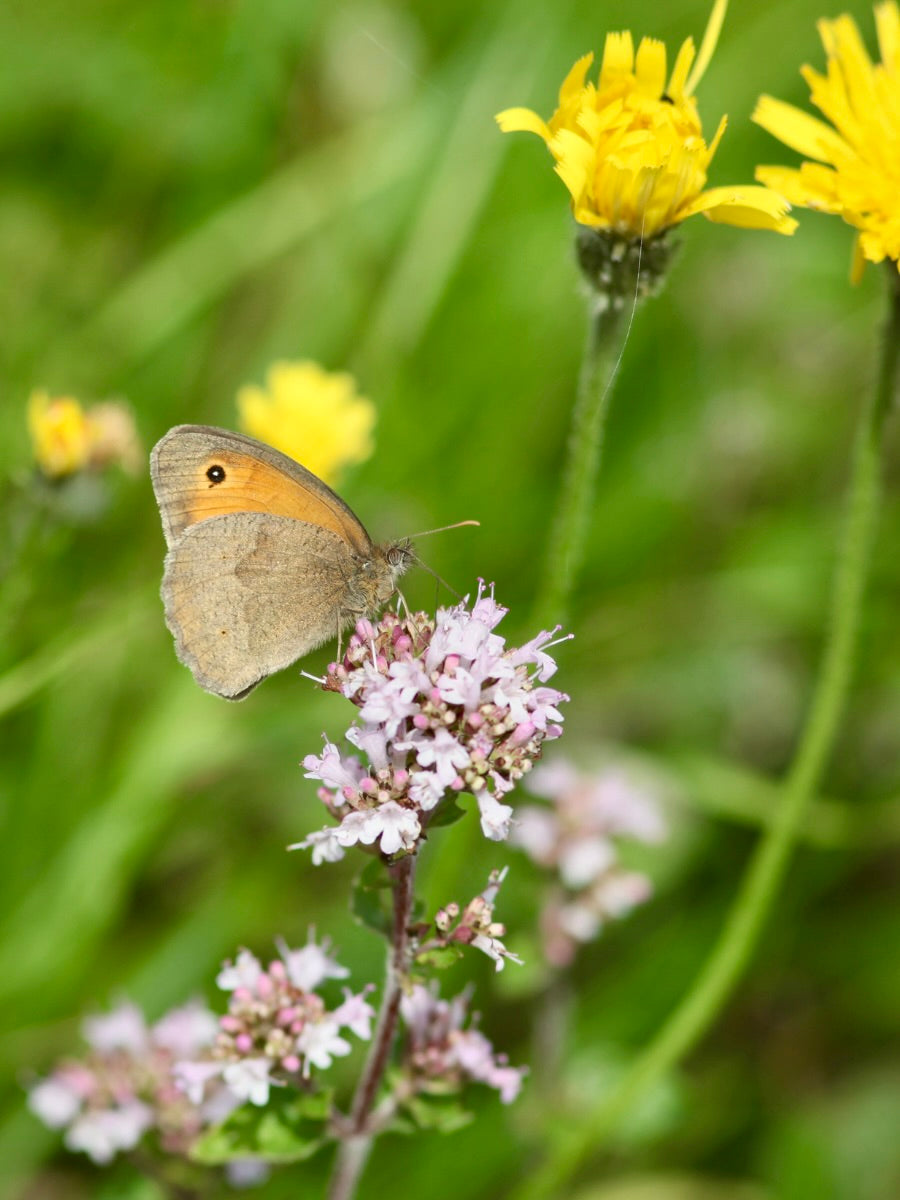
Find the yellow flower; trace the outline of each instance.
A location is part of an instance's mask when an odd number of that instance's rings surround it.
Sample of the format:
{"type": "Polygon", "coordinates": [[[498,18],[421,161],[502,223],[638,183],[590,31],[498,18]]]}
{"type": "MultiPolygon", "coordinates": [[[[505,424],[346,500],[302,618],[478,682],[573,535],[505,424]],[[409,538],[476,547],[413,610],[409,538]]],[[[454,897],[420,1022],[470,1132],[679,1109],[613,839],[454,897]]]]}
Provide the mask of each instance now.
{"type": "Polygon", "coordinates": [[[56,478],[79,471],[87,465],[90,457],[91,433],[87,415],[78,401],[70,396],[52,397],[44,390],[35,390],[30,395],[27,406],[27,421],[35,459],[41,471],[48,477],[56,478]]]}
{"type": "Polygon", "coordinates": [[[273,363],[267,372],[266,389],[250,384],[240,389],[237,400],[241,426],[248,434],[266,442],[294,458],[327,482],[334,482],[344,467],[365,461],[373,451],[372,431],[375,423],[375,408],[371,402],[357,393],[354,377],[345,373],[329,373],[312,361],[280,362],[273,363]]]}
{"type": "Polygon", "coordinates": [[[527,108],[510,108],[496,116],[502,132],[523,130],[536,133],[545,141],[556,163],[555,168],[571,194],[573,215],[578,223],[633,238],[650,239],[698,212],[715,222],[792,234],[797,223],[785,215],[790,207],[783,198],[766,188],[751,185],[705,189],[708,167],[727,124],[724,116],[710,144],[705,143],[693,93],[714,51],[728,0],[716,0],[696,62],[694,43],[689,37],[682,45],[667,82],[666,48],[659,40],[643,38],[635,55],[631,32],[607,35],[597,84],[584,81],[594,55],[584,56],[574,66],[561,86],[558,109],[547,122],[527,108]]]}
{"type": "Polygon", "coordinates": [[[142,453],[132,414],[122,405],[113,401],[85,408],[71,396],[52,397],[44,390],[36,390],[28,397],[27,418],[35,459],[42,473],[51,478],[58,478],[89,468],[100,468],[115,462],[133,474],[140,465],[142,453]]]}
{"type": "Polygon", "coordinates": [[[854,20],[847,14],[817,23],[827,57],[827,73],[823,76],[806,65],[800,70],[810,89],[812,102],[832,124],[827,123],[793,106],[764,95],[760,99],[752,118],[786,145],[815,161],[802,163],[800,168],[759,167],[756,178],[774,187],[795,203],[840,216],[857,230],[853,278],[857,281],[867,260],[878,263],[888,258],[900,266],[900,11],[895,0],[875,6],[875,21],[882,62],[873,66],[854,20]]]}

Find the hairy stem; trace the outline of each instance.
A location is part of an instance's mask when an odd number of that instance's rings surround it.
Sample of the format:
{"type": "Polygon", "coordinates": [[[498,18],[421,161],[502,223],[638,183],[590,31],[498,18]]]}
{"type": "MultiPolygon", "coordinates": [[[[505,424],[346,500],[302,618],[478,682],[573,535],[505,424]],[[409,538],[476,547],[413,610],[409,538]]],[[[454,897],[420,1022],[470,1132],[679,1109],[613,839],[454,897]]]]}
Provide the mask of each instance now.
{"type": "Polygon", "coordinates": [[[517,1200],[532,1200],[552,1194],[573,1174],[640,1097],[689,1052],[715,1020],[748,963],[785,874],[798,833],[833,746],[851,676],[858,637],[866,577],[879,501],[881,444],[884,421],[897,391],[900,366],[900,284],[895,263],[890,264],[891,301],[876,387],[860,413],[844,524],[838,547],[828,633],[810,709],[785,783],[778,815],[761,840],[749,864],[719,938],[685,997],[623,1077],[569,1134],[562,1136],[544,1165],[515,1193],[517,1200]]]}
{"type": "Polygon", "coordinates": [[[590,306],[588,333],[579,378],[560,490],[534,613],[539,624],[565,623],[570,599],[583,558],[601,453],[603,436],[613,382],[615,357],[619,347],[618,335],[622,324],[623,308],[615,304],[601,310],[594,304],[590,306]]]}
{"type": "Polygon", "coordinates": [[[410,854],[389,869],[393,886],[393,920],[391,942],[388,951],[384,993],[369,1054],[353,1099],[346,1133],[337,1154],[327,1200],[349,1200],[353,1197],[370,1152],[373,1138],[369,1122],[394,1042],[404,981],[408,972],[409,944],[408,930],[411,919],[414,895],[415,856],[410,854]]]}

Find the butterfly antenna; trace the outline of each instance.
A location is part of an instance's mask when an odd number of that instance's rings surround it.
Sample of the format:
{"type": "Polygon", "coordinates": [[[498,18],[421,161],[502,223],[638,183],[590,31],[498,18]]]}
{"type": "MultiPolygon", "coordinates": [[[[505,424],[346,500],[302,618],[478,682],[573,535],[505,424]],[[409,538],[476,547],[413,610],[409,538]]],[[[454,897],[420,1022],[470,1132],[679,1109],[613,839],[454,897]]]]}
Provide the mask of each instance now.
{"type": "Polygon", "coordinates": [[[456,523],[407,536],[411,538],[418,538],[467,526],[473,526],[480,527],[480,522],[476,520],[464,520],[456,523]]]}
{"type": "Polygon", "coordinates": [[[416,561],[418,565],[435,579],[437,583],[444,586],[458,601],[462,600],[460,594],[453,588],[438,574],[426,564],[416,555],[416,561]]]}

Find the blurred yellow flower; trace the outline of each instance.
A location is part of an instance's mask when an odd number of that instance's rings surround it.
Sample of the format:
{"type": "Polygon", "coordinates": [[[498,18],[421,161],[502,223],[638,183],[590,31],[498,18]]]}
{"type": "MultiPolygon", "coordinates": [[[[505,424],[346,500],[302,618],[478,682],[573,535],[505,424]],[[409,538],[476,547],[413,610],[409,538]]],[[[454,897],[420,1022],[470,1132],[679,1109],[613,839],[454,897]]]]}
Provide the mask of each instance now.
{"type": "Polygon", "coordinates": [[[77,399],[69,396],[52,397],[44,390],[35,390],[30,395],[27,406],[27,421],[35,459],[41,472],[49,478],[58,478],[89,468],[99,468],[116,462],[132,474],[140,465],[142,452],[132,415],[125,406],[115,402],[100,403],[85,410],[77,399]]]}
{"type": "Polygon", "coordinates": [[[800,70],[810,89],[812,103],[823,113],[831,125],[793,106],[763,94],[752,118],[786,145],[815,161],[802,163],[799,169],[771,166],[758,168],[756,177],[799,205],[838,215],[858,230],[853,275],[857,281],[867,260],[877,263],[889,258],[900,267],[900,11],[895,0],[875,6],[875,21],[882,63],[872,64],[855,22],[848,14],[817,23],[827,57],[827,73],[823,76],[806,65],[800,70]]]}
{"type": "Polygon", "coordinates": [[[279,361],[268,369],[265,388],[247,384],[239,390],[237,401],[241,428],[248,434],[271,445],[294,458],[327,482],[334,482],[346,466],[365,461],[375,449],[372,434],[376,415],[373,403],[357,393],[355,379],[348,373],[328,372],[312,361],[279,361]]]}
{"type": "Polygon", "coordinates": [[[52,397],[44,390],[35,390],[30,395],[27,407],[27,421],[35,458],[40,469],[47,477],[56,478],[81,470],[88,464],[91,436],[86,414],[78,401],[70,396],[52,397]]]}
{"type": "Polygon", "coordinates": [[[644,37],[635,54],[631,32],[607,34],[598,83],[584,82],[594,55],[588,54],[575,63],[561,87],[558,108],[547,123],[528,108],[511,108],[496,115],[502,132],[533,131],[545,141],[556,163],[555,169],[571,194],[573,215],[578,223],[633,238],[650,239],[698,212],[715,222],[792,234],[797,223],[786,215],[790,206],[783,198],[767,188],[751,185],[705,189],[707,169],[727,124],[724,116],[709,146],[705,143],[693,93],[713,55],[728,0],[716,0],[696,61],[693,39],[687,38],[678,54],[667,83],[666,47],[660,41],[644,37]]]}

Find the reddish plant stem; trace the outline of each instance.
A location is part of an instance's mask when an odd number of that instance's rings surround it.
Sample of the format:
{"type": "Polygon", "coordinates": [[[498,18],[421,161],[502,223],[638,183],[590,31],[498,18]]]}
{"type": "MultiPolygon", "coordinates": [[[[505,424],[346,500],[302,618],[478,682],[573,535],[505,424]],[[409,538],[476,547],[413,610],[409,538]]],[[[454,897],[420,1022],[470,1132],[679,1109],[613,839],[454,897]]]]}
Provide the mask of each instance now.
{"type": "Polygon", "coordinates": [[[393,883],[393,922],[387,964],[384,993],[369,1054],[352,1103],[345,1137],[338,1151],[327,1200],[351,1200],[371,1149],[372,1135],[369,1126],[379,1088],[390,1057],[396,1031],[404,981],[409,969],[409,927],[411,919],[414,895],[415,856],[410,855],[388,869],[393,883]]]}

